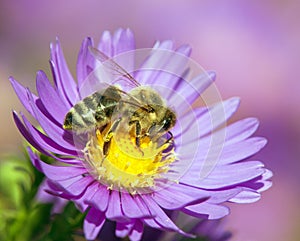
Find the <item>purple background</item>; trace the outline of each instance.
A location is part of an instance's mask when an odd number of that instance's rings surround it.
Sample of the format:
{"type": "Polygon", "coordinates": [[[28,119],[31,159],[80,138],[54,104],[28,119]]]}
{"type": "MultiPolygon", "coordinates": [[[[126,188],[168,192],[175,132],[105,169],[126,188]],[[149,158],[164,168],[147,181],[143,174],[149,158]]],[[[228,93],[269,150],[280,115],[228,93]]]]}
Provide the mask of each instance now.
{"type": "Polygon", "coordinates": [[[36,70],[43,69],[50,75],[48,63],[49,53],[49,43],[59,36],[71,71],[75,74],[76,58],[82,39],[86,36],[92,36],[97,42],[103,30],[114,30],[120,27],[130,27],[135,33],[138,47],[149,47],[157,40],[172,39],[178,44],[189,43],[193,48],[192,58],[208,70],[212,69],[217,72],[217,85],[223,97],[240,96],[242,100],[240,109],[233,119],[237,120],[245,117],[254,116],[260,118],[261,124],[257,134],[268,138],[269,144],[258,156],[274,172],[273,187],[265,193],[259,202],[248,205],[230,205],[233,213],[227,218],[227,226],[234,234],[233,241],[292,241],[300,239],[300,217],[299,206],[300,190],[299,186],[300,146],[300,57],[300,2],[296,0],[254,1],[170,1],[98,1],[94,0],[76,1],[0,0],[0,111],[1,115],[0,136],[0,153],[20,152],[21,138],[12,121],[11,109],[23,109],[8,82],[8,76],[12,75],[34,91],[36,70]]]}

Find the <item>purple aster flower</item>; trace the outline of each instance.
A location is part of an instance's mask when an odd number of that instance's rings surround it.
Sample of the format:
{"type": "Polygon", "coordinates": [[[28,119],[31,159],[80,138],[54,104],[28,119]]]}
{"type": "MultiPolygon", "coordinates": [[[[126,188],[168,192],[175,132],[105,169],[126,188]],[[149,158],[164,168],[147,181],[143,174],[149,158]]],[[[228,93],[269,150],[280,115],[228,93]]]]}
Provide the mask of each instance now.
{"type": "Polygon", "coordinates": [[[135,50],[134,37],[130,30],[119,29],[112,35],[108,32],[104,32],[96,51],[90,38],[84,40],[78,56],[77,67],[77,82],[73,78],[66,64],[59,41],[51,45],[51,57],[50,61],[54,83],[54,87],[43,71],[39,71],[36,78],[37,96],[11,77],[10,80],[17,95],[27,110],[39,124],[41,129],[36,128],[23,114],[12,113],[16,124],[21,133],[37,151],[53,158],[55,162],[51,164],[43,162],[34,151],[28,149],[33,165],[47,176],[46,191],[52,195],[73,201],[82,212],[87,212],[84,223],[84,232],[87,239],[92,240],[97,237],[106,220],[116,221],[115,234],[119,237],[128,236],[132,241],[141,239],[144,226],[166,231],[172,231],[189,236],[177,226],[167,214],[167,210],[176,210],[198,218],[218,219],[227,215],[229,211],[224,202],[247,203],[258,201],[260,193],[270,187],[271,172],[258,160],[247,159],[260,150],[267,143],[264,138],[250,137],[258,127],[258,121],[253,118],[244,119],[225,127],[226,120],[238,109],[239,99],[234,98],[211,105],[213,98],[205,96],[204,90],[211,86],[215,77],[214,72],[205,72],[189,58],[191,50],[186,44],[175,49],[172,41],[157,42],[153,48],[141,51],[135,50]],[[191,105],[201,96],[207,106],[191,108],[191,105]]]}
{"type": "MultiPolygon", "coordinates": [[[[183,227],[190,233],[194,234],[198,239],[194,239],[196,240],[219,241],[228,241],[232,236],[231,232],[225,230],[224,225],[224,220],[204,220],[191,217],[183,214],[179,214],[176,212],[171,214],[172,220],[176,222],[178,226],[183,227]]],[[[176,234],[178,233],[165,232],[147,227],[144,231],[142,241],[150,241],[154,240],[159,241],[178,241],[193,240],[176,234]]],[[[106,222],[99,235],[98,238],[103,241],[120,241],[120,238],[116,237],[114,233],[115,227],[115,222],[106,222]]]]}

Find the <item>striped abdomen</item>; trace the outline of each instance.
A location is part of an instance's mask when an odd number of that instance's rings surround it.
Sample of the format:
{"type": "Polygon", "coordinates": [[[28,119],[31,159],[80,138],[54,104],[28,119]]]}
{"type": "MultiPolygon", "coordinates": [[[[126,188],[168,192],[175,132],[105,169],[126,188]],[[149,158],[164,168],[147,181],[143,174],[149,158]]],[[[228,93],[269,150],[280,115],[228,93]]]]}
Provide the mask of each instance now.
{"type": "Polygon", "coordinates": [[[63,126],[64,129],[68,130],[72,130],[78,133],[82,133],[87,132],[96,128],[97,127],[101,127],[109,123],[115,108],[118,104],[121,98],[121,97],[117,88],[113,86],[109,86],[104,92],[96,92],[89,96],[88,96],[73,106],[67,114],[66,114],[63,126]]]}

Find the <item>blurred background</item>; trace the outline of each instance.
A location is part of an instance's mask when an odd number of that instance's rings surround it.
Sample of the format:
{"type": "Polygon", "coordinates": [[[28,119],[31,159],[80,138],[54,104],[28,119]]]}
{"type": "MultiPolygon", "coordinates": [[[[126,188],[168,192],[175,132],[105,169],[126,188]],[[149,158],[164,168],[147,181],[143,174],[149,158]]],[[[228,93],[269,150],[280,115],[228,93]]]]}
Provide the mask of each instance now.
{"type": "Polygon", "coordinates": [[[186,1],[182,0],[148,1],[102,1],[94,0],[76,1],[0,0],[0,111],[1,115],[0,136],[0,151],[2,156],[8,153],[21,153],[22,140],[12,121],[11,109],[23,110],[7,79],[11,74],[19,81],[33,90],[35,89],[35,72],[42,68],[50,77],[50,70],[48,64],[50,42],[59,36],[67,61],[72,72],[75,76],[76,59],[83,37],[90,36],[98,41],[103,30],[113,31],[120,27],[129,27],[134,31],[138,48],[149,47],[157,40],[173,39],[178,45],[188,43],[193,47],[192,58],[208,70],[215,70],[217,74],[216,84],[224,99],[233,96],[241,96],[242,102],[234,120],[252,116],[259,118],[261,123],[257,135],[266,137],[269,141],[268,146],[257,155],[274,173],[272,188],[263,194],[262,198],[258,203],[242,205],[231,205],[232,214],[226,219],[226,227],[234,233],[232,241],[291,241],[300,240],[300,211],[299,206],[300,190],[299,186],[300,182],[300,70],[299,66],[300,62],[300,0],[244,1],[186,1]]]}

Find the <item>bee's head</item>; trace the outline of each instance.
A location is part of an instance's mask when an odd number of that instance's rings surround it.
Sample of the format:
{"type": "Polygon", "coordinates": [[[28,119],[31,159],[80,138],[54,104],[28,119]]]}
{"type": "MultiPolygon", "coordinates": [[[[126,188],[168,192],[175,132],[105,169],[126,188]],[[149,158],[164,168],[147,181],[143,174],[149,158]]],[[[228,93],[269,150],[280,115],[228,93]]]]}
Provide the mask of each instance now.
{"type": "Polygon", "coordinates": [[[161,135],[165,133],[171,129],[176,123],[176,117],[175,113],[171,110],[166,108],[164,112],[161,116],[161,118],[158,118],[158,122],[153,122],[153,123],[149,129],[148,133],[149,133],[150,136],[154,136],[157,134],[161,135]]]}

